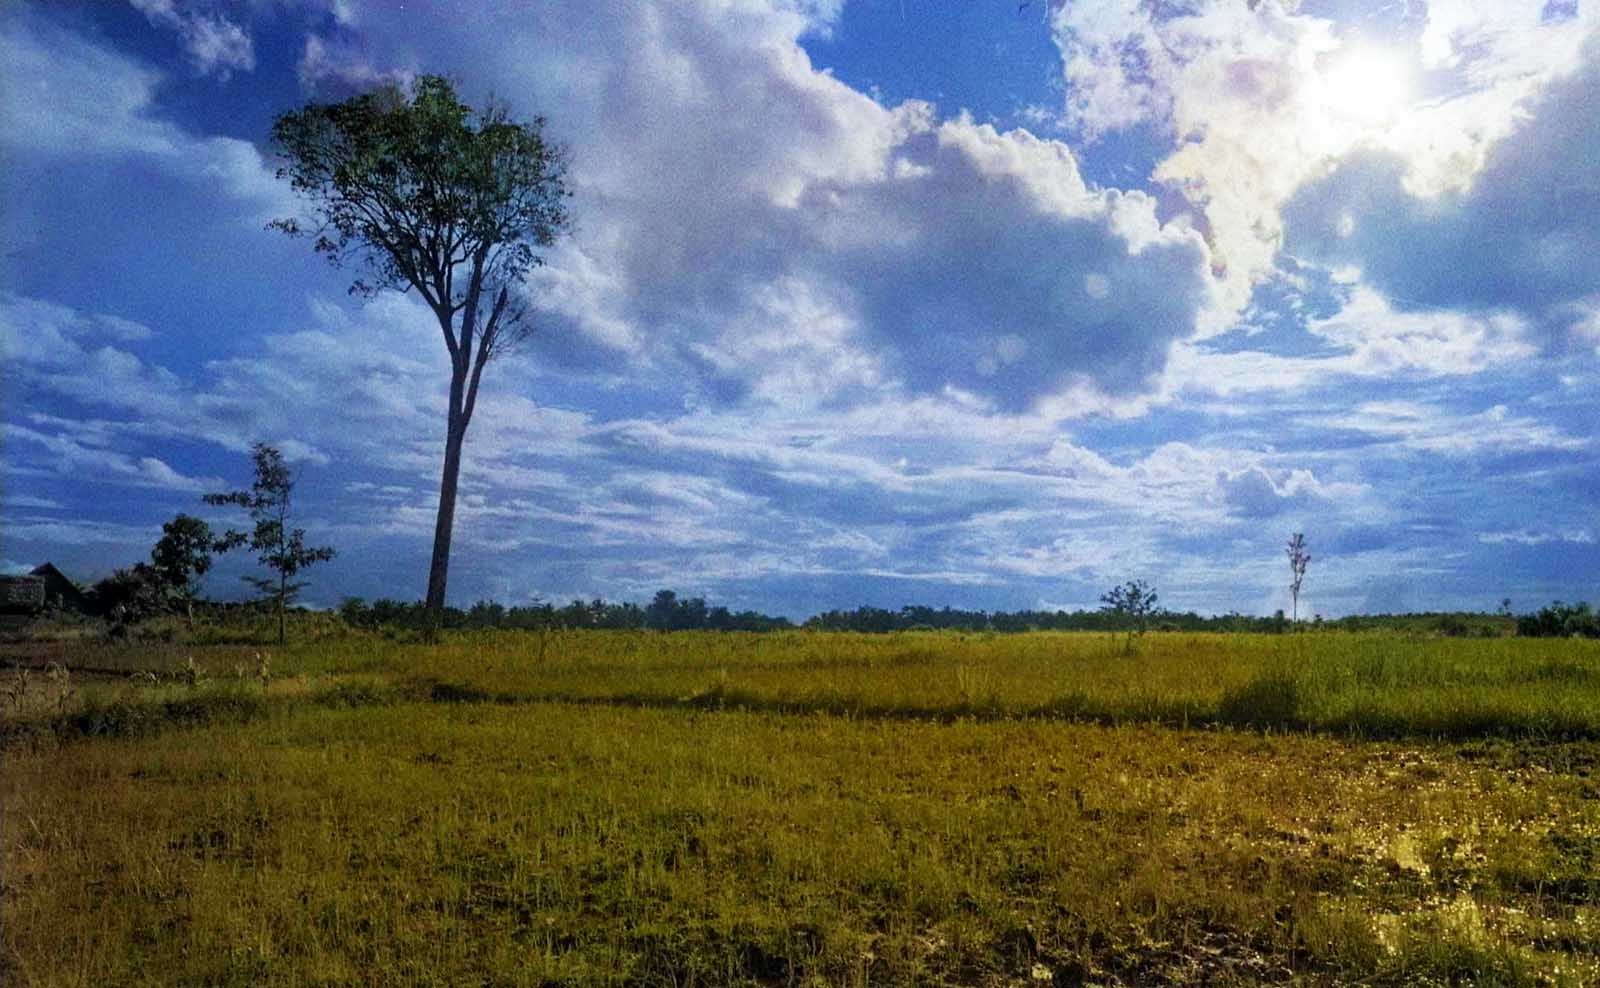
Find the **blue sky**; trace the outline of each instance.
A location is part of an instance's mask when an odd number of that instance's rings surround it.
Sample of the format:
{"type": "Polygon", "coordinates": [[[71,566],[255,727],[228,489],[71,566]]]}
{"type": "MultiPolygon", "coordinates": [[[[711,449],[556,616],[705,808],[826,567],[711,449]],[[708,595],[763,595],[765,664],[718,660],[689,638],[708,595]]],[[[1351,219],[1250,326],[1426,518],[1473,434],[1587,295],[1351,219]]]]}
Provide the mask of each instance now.
{"type": "MultiPolygon", "coordinates": [[[[490,367],[465,451],[450,599],[645,599],[659,586],[792,617],[854,604],[1090,608],[1109,585],[1142,577],[1176,609],[1265,613],[1288,604],[1285,540],[1303,530],[1313,553],[1301,610],[1330,614],[1600,599],[1600,113],[1600,12],[1593,3],[1382,3],[830,0],[636,0],[466,5],[345,0],[137,1],[0,6],[0,354],[0,567],[50,561],[86,581],[140,559],[175,512],[234,522],[199,495],[245,484],[252,440],[276,442],[300,468],[300,523],[341,555],[313,572],[308,601],[423,595],[442,449],[447,359],[430,315],[413,296],[350,297],[346,272],[263,226],[298,211],[265,138],[276,113],[426,72],[451,76],[474,103],[494,94],[569,148],[575,225],[526,288],[538,330],[525,348],[490,367]]],[[[212,575],[213,594],[240,596],[241,558],[212,575]]]]}

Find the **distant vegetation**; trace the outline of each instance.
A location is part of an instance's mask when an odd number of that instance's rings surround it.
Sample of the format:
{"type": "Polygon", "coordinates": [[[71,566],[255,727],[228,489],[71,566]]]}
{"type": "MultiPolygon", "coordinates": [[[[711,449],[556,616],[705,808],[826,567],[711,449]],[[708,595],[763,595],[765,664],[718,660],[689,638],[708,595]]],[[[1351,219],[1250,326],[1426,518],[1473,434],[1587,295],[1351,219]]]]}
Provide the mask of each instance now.
{"type": "MultiPolygon", "coordinates": [[[[665,589],[646,604],[595,599],[510,605],[484,600],[465,608],[445,607],[438,617],[441,629],[553,629],[780,631],[798,627],[811,630],[886,633],[920,630],[1011,633],[1034,631],[1128,632],[1138,627],[1135,616],[1113,610],[1052,610],[990,611],[908,604],[895,610],[868,606],[818,613],[797,625],[785,617],[728,608],[698,596],[684,597],[665,589]]],[[[1529,615],[1450,612],[1362,615],[1294,624],[1283,614],[1266,617],[1233,613],[1214,615],[1164,610],[1145,616],[1147,630],[1166,632],[1240,632],[1265,634],[1392,631],[1415,635],[1457,638],[1530,637],[1600,637],[1596,614],[1588,604],[1556,604],[1529,615]]],[[[82,617],[101,618],[121,635],[152,623],[179,634],[161,619],[167,614],[192,615],[194,633],[204,638],[222,626],[237,627],[275,609],[275,598],[254,603],[223,603],[164,593],[143,564],[105,578],[86,590],[87,615],[79,616],[42,612],[20,633],[55,634],[50,627],[64,623],[88,631],[82,617]]],[[[349,628],[426,631],[434,619],[423,602],[348,597],[335,612],[349,628]]]]}
{"type": "Polygon", "coordinates": [[[767,616],[753,611],[731,612],[727,607],[710,605],[702,597],[680,598],[673,590],[660,590],[649,605],[577,600],[561,607],[546,603],[508,606],[483,600],[466,609],[446,607],[436,616],[424,602],[404,602],[382,599],[370,603],[359,597],[345,598],[338,611],[350,626],[369,629],[388,628],[426,630],[437,620],[444,630],[487,629],[527,630],[556,629],[771,631],[794,627],[787,618],[767,616]]]}
{"type": "MultiPolygon", "coordinates": [[[[563,606],[546,603],[509,606],[482,600],[467,608],[445,608],[441,621],[444,629],[557,629],[777,631],[795,628],[884,634],[908,631],[950,631],[1015,633],[1043,631],[1131,632],[1143,627],[1152,631],[1286,633],[1297,629],[1285,616],[1261,617],[1233,613],[1208,617],[1194,612],[1150,611],[1140,614],[1118,609],[1004,612],[908,605],[894,610],[867,606],[822,612],[797,625],[786,618],[711,604],[703,597],[681,597],[671,590],[660,590],[650,604],[575,600],[563,606]]],[[[1354,632],[1393,631],[1430,636],[1491,638],[1532,631],[1522,629],[1514,616],[1464,612],[1353,616],[1301,624],[1298,629],[1354,632]]],[[[425,630],[431,617],[424,603],[346,598],[338,612],[351,627],[425,630]]]]}
{"type": "MultiPolygon", "coordinates": [[[[1040,630],[1057,631],[1128,631],[1137,628],[1138,617],[1116,609],[992,612],[908,605],[898,610],[863,607],[848,611],[827,611],[808,620],[803,626],[829,630],[868,632],[891,632],[918,629],[977,631],[1015,633],[1040,630]]],[[[1211,615],[1165,610],[1152,613],[1145,618],[1148,628],[1155,631],[1279,633],[1312,630],[1360,632],[1386,630],[1447,637],[1499,637],[1517,632],[1515,617],[1471,612],[1434,612],[1399,614],[1359,615],[1294,624],[1280,612],[1270,618],[1234,613],[1211,615]]]]}
{"type": "Polygon", "coordinates": [[[1586,603],[1568,605],[1558,601],[1534,614],[1517,618],[1517,634],[1530,637],[1571,637],[1600,638],[1600,616],[1586,603]]]}

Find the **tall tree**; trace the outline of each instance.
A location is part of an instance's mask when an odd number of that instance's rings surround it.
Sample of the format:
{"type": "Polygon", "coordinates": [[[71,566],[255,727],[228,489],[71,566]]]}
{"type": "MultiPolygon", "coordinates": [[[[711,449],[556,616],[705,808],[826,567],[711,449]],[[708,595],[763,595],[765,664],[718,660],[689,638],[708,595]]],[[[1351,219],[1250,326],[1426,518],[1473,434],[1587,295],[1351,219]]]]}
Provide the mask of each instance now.
{"type": "Polygon", "coordinates": [[[1294,533],[1287,544],[1286,552],[1291,568],[1291,581],[1289,585],[1292,597],[1292,610],[1291,621],[1298,621],[1298,600],[1307,567],[1311,559],[1303,533],[1294,533]]]}
{"type": "Polygon", "coordinates": [[[250,490],[203,495],[203,501],[213,505],[235,505],[247,510],[255,524],[250,533],[230,530],[217,542],[217,549],[224,551],[245,544],[258,554],[258,561],[277,575],[267,578],[245,577],[264,596],[274,601],[278,619],[278,641],[283,644],[286,637],[286,607],[306,584],[292,580],[302,570],[315,563],[332,559],[336,553],[331,547],[307,547],[304,543],[305,530],[289,527],[292,493],[296,481],[277,448],[258,441],[252,448],[255,477],[250,490]]]}
{"type": "Polygon", "coordinates": [[[151,565],[164,596],[177,601],[184,608],[187,626],[193,628],[193,603],[198,595],[200,578],[211,568],[211,553],[219,547],[207,522],[182,512],[163,525],[163,535],[151,551],[151,565]]]}
{"type": "Polygon", "coordinates": [[[313,235],[315,249],[337,264],[355,257],[365,264],[371,280],[356,279],[351,292],[369,296],[383,289],[416,290],[437,319],[451,362],[446,441],[426,602],[436,615],[444,605],[462,445],[474,412],[484,365],[525,338],[533,327],[517,288],[567,225],[564,154],[542,137],[543,118],[526,123],[512,122],[505,107],[492,101],[478,113],[458,98],[450,80],[422,75],[407,92],[390,85],[336,104],[311,104],[278,117],[272,131],[285,163],[278,171],[310,205],[310,218],[276,220],[271,226],[291,235],[313,235]]]}

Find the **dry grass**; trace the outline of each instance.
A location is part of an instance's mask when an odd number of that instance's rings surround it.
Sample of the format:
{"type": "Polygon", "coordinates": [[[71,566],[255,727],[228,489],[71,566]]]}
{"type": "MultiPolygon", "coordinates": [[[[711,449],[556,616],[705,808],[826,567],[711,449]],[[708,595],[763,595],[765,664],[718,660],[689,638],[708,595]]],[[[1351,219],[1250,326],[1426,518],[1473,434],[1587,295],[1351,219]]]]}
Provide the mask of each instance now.
{"type": "MultiPolygon", "coordinates": [[[[1567,642],[1414,642],[1397,639],[1150,636],[1130,661],[1109,636],[582,635],[540,645],[532,636],[482,635],[427,648],[360,638],[272,655],[265,685],[230,654],[196,652],[197,676],[84,683],[61,709],[18,711],[0,785],[5,978],[16,984],[1042,985],[1111,984],[1600,984],[1600,791],[1594,646],[1567,642]],[[83,731],[91,711],[119,727],[83,731]],[[1252,731],[1198,724],[1259,723],[1252,731]]],[[[167,654],[130,652],[127,665],[177,666],[167,654]]]]}

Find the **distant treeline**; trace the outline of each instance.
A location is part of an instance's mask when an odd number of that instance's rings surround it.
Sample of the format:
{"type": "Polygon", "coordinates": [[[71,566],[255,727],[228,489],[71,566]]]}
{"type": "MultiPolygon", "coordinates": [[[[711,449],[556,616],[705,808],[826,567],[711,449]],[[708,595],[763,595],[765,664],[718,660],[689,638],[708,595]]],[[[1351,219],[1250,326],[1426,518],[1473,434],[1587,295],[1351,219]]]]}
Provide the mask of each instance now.
{"type": "Polygon", "coordinates": [[[1529,637],[1573,637],[1600,638],[1600,616],[1586,603],[1570,605],[1558,601],[1534,614],[1521,616],[1517,620],[1517,635],[1529,637]]]}
{"type": "MultiPolygon", "coordinates": [[[[787,618],[767,616],[754,611],[731,612],[727,607],[709,605],[703,597],[679,598],[674,591],[661,590],[647,607],[628,602],[614,603],[597,598],[591,601],[575,600],[562,607],[544,603],[507,607],[495,602],[481,601],[466,609],[446,607],[439,618],[439,626],[445,629],[516,629],[535,630],[555,628],[639,630],[643,629],[666,630],[772,631],[795,627],[787,618]]],[[[340,607],[340,614],[349,625],[368,628],[392,627],[424,630],[433,626],[434,617],[422,601],[404,602],[382,599],[369,603],[360,598],[346,598],[340,607]]]]}
{"type": "MultiPolygon", "coordinates": [[[[863,607],[848,611],[829,611],[810,618],[803,626],[828,630],[887,632],[923,629],[1010,632],[1041,630],[1126,632],[1136,626],[1137,618],[1112,610],[986,612],[908,605],[897,610],[863,607]]],[[[1457,637],[1496,637],[1511,634],[1516,625],[1510,616],[1475,613],[1433,613],[1352,616],[1333,620],[1315,619],[1294,624],[1281,611],[1267,618],[1236,613],[1208,616],[1190,612],[1161,611],[1150,616],[1144,623],[1151,631],[1283,633],[1297,627],[1346,631],[1392,630],[1457,637]]]]}
{"type": "MultiPolygon", "coordinates": [[[[796,628],[790,619],[711,605],[702,597],[679,597],[674,591],[661,590],[648,605],[601,600],[575,600],[563,607],[548,603],[510,606],[482,600],[468,608],[445,608],[439,623],[443,629],[567,629],[772,631],[796,628]]],[[[864,606],[849,610],[832,610],[811,617],[798,627],[820,630],[877,633],[924,630],[1013,633],[1037,630],[1121,632],[1133,629],[1134,618],[1109,610],[993,612],[910,605],[894,610],[864,606]]],[[[1586,605],[1569,608],[1558,605],[1559,613],[1547,608],[1537,615],[1522,617],[1477,613],[1432,613],[1358,616],[1301,622],[1298,628],[1351,632],[1384,630],[1453,637],[1497,637],[1512,634],[1593,634],[1595,616],[1586,605]],[[1587,616],[1588,626],[1573,623],[1572,614],[1587,616]]],[[[1146,620],[1150,631],[1285,633],[1296,627],[1281,612],[1267,618],[1233,613],[1208,617],[1192,612],[1163,611],[1146,620]]],[[[431,628],[432,617],[422,602],[347,598],[338,610],[346,623],[355,627],[421,629],[431,628]]]]}
{"type": "MultiPolygon", "coordinates": [[[[1265,617],[1235,613],[1207,616],[1191,612],[1160,611],[1145,617],[1144,626],[1151,631],[1282,633],[1292,630],[1389,631],[1442,637],[1600,637],[1600,614],[1587,603],[1567,604],[1558,601],[1531,614],[1440,612],[1346,616],[1339,619],[1292,622],[1281,612],[1265,617]]],[[[598,599],[573,601],[563,606],[545,602],[512,606],[482,600],[468,608],[445,607],[438,625],[445,629],[567,629],[771,631],[797,628],[788,618],[712,605],[703,597],[680,597],[672,590],[660,590],[647,605],[598,599]]],[[[1111,609],[1067,611],[1063,610],[984,611],[909,605],[894,610],[867,606],[819,613],[797,626],[810,629],[872,633],[923,630],[1012,633],[1039,630],[1123,632],[1136,628],[1137,618],[1111,609]]],[[[135,620],[170,610],[157,600],[145,600],[136,591],[143,585],[121,571],[84,592],[84,606],[88,614],[135,620]]],[[[345,598],[338,611],[347,625],[364,628],[430,629],[434,621],[422,602],[345,598]]],[[[195,618],[212,621],[260,610],[258,603],[226,603],[196,602],[195,618]]]]}

